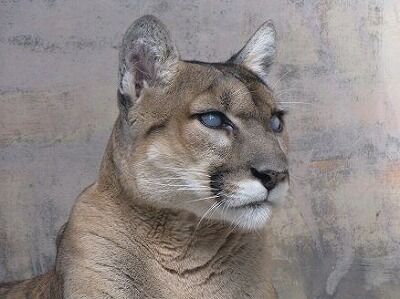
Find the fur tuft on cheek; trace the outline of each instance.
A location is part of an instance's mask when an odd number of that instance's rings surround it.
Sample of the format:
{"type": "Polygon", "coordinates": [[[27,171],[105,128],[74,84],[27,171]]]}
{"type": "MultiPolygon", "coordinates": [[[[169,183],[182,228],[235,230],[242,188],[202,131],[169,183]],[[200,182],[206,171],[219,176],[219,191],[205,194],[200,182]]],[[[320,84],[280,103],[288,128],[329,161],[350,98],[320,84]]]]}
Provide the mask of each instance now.
{"type": "Polygon", "coordinates": [[[236,186],[235,190],[228,195],[228,199],[226,202],[227,205],[231,207],[239,207],[250,203],[259,202],[266,200],[268,193],[267,189],[262,185],[260,181],[252,179],[245,179],[247,180],[242,180],[235,184],[236,186]]]}
{"type": "Polygon", "coordinates": [[[205,167],[200,164],[195,165],[190,162],[185,160],[185,155],[177,155],[177,150],[169,146],[167,142],[155,142],[148,146],[146,153],[142,161],[136,164],[137,180],[137,185],[142,194],[145,194],[148,201],[169,208],[184,208],[196,213],[195,209],[198,203],[204,202],[208,199],[212,200],[214,197],[210,189],[210,177],[205,167]]]}

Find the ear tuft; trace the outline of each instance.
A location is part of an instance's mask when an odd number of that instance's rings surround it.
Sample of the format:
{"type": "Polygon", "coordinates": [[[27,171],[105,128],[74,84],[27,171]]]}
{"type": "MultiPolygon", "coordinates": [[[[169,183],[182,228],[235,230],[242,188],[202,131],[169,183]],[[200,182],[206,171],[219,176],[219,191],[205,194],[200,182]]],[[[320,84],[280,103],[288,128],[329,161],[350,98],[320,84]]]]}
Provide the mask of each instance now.
{"type": "Polygon", "coordinates": [[[233,56],[228,61],[228,63],[239,64],[244,66],[254,73],[264,81],[266,81],[266,77],[270,66],[273,62],[276,52],[276,32],[273,23],[269,20],[262,24],[239,52],[233,56]]]}
{"type": "Polygon", "coordinates": [[[146,15],[138,19],[129,27],[124,36],[120,52],[119,71],[119,93],[128,97],[133,101],[139,98],[144,88],[167,83],[171,78],[174,72],[174,66],[178,59],[178,54],[171,40],[167,28],[156,18],[150,15],[146,15]]]}

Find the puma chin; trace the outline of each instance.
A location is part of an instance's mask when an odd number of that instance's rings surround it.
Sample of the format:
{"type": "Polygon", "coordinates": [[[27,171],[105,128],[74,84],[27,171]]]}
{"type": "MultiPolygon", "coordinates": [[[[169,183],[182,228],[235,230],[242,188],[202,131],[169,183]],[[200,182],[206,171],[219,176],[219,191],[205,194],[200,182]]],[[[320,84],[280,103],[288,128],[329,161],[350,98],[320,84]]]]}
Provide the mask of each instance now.
{"type": "Polygon", "coordinates": [[[236,228],[250,230],[262,228],[269,218],[276,205],[284,199],[288,191],[289,181],[286,154],[286,132],[284,122],[284,111],[278,106],[268,85],[267,74],[275,53],[275,30],[270,22],[265,22],[241,50],[225,63],[210,63],[180,60],[171,43],[163,49],[151,50],[151,43],[137,44],[123,48],[121,54],[119,99],[121,110],[127,113],[121,113],[121,135],[126,134],[130,138],[120,138],[120,151],[114,153],[126,191],[139,195],[144,203],[158,207],[183,210],[196,214],[202,223],[211,219],[225,222],[236,228]],[[141,128],[133,133],[129,133],[131,126],[141,128]]]}

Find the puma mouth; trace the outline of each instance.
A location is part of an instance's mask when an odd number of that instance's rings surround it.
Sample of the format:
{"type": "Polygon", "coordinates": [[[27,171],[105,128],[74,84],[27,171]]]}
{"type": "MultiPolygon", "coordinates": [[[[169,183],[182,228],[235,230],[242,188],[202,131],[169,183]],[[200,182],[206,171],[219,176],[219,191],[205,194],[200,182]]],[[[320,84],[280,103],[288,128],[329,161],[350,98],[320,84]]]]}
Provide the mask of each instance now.
{"type": "Polygon", "coordinates": [[[268,198],[263,199],[265,200],[250,202],[251,203],[246,203],[242,205],[235,206],[227,205],[228,208],[235,209],[235,210],[242,209],[253,209],[264,208],[267,206],[274,206],[274,204],[268,200],[268,198]]]}
{"type": "Polygon", "coordinates": [[[248,231],[252,231],[260,229],[265,226],[269,219],[272,213],[272,203],[268,201],[268,198],[263,200],[257,200],[233,206],[227,202],[218,207],[218,210],[221,216],[221,219],[230,223],[235,227],[248,231]]]}

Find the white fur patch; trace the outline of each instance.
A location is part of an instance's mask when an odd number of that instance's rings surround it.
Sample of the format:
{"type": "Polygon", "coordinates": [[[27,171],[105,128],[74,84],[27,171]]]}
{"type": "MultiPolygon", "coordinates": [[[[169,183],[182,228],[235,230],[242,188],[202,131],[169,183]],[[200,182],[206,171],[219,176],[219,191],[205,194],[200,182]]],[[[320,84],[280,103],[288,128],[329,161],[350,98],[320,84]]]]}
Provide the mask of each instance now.
{"type": "Polygon", "coordinates": [[[228,211],[223,211],[222,217],[226,221],[232,223],[234,227],[238,227],[242,229],[249,230],[255,230],[263,228],[270,218],[272,212],[269,206],[265,205],[265,206],[256,208],[252,207],[248,207],[241,209],[231,209],[228,211]]]}
{"type": "Polygon", "coordinates": [[[155,160],[159,158],[161,153],[162,153],[163,148],[163,145],[159,144],[154,144],[154,143],[149,146],[149,147],[146,154],[147,158],[146,157],[147,161],[151,161],[155,160]]]}
{"type": "Polygon", "coordinates": [[[249,40],[242,50],[235,56],[233,62],[237,64],[241,64],[245,66],[260,77],[262,80],[266,80],[266,77],[268,72],[268,68],[273,61],[276,51],[276,33],[274,28],[271,22],[265,22],[254,34],[249,40]]]}
{"type": "MultiPolygon", "coordinates": [[[[136,92],[134,84],[134,79],[132,74],[128,71],[126,71],[123,76],[121,82],[120,92],[125,95],[127,95],[134,99],[136,98],[136,92]]],[[[149,86],[147,82],[147,81],[144,80],[143,83],[143,89],[148,88],[149,86]]]]}
{"type": "Polygon", "coordinates": [[[120,91],[122,94],[131,96],[135,94],[135,92],[133,84],[133,76],[129,71],[125,71],[125,72],[123,75],[121,82],[121,87],[120,91]]]}
{"type": "Polygon", "coordinates": [[[258,31],[253,38],[255,40],[248,45],[248,54],[244,59],[243,64],[245,65],[255,73],[259,75],[263,79],[266,75],[266,65],[266,61],[272,61],[275,54],[275,31],[266,29],[260,32],[258,31]]]}
{"type": "Polygon", "coordinates": [[[239,182],[238,187],[239,185],[238,191],[229,197],[229,200],[225,206],[219,209],[218,213],[214,213],[224,220],[233,224],[234,227],[239,227],[246,230],[256,230],[264,227],[271,215],[273,206],[279,203],[286,197],[289,187],[288,181],[286,178],[285,181],[278,183],[275,188],[268,192],[266,188],[258,181],[254,180],[246,180],[239,182]],[[258,205],[248,205],[252,203],[261,203],[258,205]]]}
{"type": "Polygon", "coordinates": [[[145,159],[138,165],[137,170],[136,182],[139,190],[149,198],[169,208],[186,209],[200,216],[204,208],[208,208],[215,197],[211,192],[209,185],[209,177],[205,167],[201,165],[191,166],[178,159],[169,151],[169,147],[161,142],[157,142],[151,144],[148,148],[145,159]],[[198,207],[201,210],[197,211],[198,207]]]}
{"type": "Polygon", "coordinates": [[[269,192],[268,201],[274,204],[279,204],[287,195],[289,188],[289,186],[288,179],[286,179],[282,182],[278,183],[276,187],[274,188],[269,192]]]}
{"type": "Polygon", "coordinates": [[[239,207],[248,204],[253,203],[260,202],[266,199],[268,195],[268,191],[262,184],[259,180],[252,180],[243,180],[237,183],[238,188],[236,192],[230,196],[227,205],[231,207],[239,207]]]}

